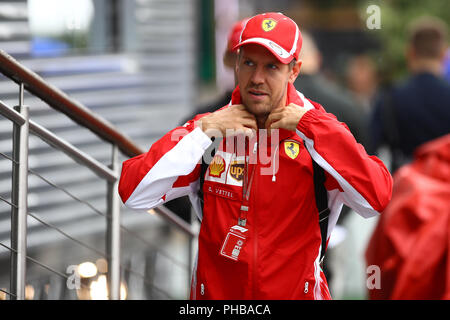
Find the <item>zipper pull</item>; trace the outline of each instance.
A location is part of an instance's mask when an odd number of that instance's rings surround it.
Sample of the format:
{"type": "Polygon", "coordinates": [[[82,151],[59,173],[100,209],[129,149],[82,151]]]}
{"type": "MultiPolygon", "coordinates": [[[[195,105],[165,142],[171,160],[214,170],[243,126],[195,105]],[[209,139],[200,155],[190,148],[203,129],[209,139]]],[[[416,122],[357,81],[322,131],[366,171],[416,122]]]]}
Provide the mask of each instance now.
{"type": "Polygon", "coordinates": [[[305,294],[308,293],[309,282],[305,282],[304,288],[304,292],[305,294]]]}

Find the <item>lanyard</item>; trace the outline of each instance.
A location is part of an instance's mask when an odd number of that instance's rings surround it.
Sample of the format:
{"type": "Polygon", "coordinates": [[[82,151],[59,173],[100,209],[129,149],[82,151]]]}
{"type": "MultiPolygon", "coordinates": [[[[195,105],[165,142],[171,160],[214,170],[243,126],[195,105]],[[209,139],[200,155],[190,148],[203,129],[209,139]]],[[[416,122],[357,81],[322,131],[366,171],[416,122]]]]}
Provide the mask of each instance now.
{"type": "Polygon", "coordinates": [[[249,171],[249,165],[247,159],[250,156],[245,156],[243,179],[243,185],[242,192],[243,190],[242,199],[242,203],[240,209],[240,215],[238,221],[238,225],[244,227],[245,227],[247,218],[247,214],[249,209],[249,202],[251,191],[252,184],[256,167],[256,164],[253,165],[250,180],[248,175],[249,171]]]}

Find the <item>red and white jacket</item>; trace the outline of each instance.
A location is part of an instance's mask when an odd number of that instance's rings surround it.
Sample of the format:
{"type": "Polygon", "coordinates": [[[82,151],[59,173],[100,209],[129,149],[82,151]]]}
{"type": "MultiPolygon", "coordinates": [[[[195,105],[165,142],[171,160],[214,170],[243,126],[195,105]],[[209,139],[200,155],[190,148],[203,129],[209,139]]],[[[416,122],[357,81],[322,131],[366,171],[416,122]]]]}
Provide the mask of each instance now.
{"type": "MultiPolygon", "coordinates": [[[[171,131],[154,143],[148,152],[124,162],[119,187],[119,191],[124,203],[131,208],[148,210],[165,202],[184,195],[188,195],[201,221],[197,259],[192,276],[191,299],[331,299],[325,277],[320,266],[321,238],[314,192],[312,159],[318,163],[325,171],[330,212],[327,239],[331,234],[344,203],[366,218],[376,215],[383,210],[390,200],[392,189],[392,177],[382,162],[374,156],[368,156],[362,145],[357,143],[345,124],[338,121],[334,115],[328,113],[318,104],[307,99],[289,84],[287,102],[312,107],[301,119],[295,132],[280,129],[277,140],[270,139],[266,144],[259,140],[257,145],[250,143],[246,155],[258,150],[258,154],[272,155],[271,161],[257,161],[250,196],[247,220],[248,236],[236,262],[219,254],[229,229],[237,223],[241,205],[243,184],[242,166],[246,158],[235,149],[226,147],[230,139],[223,139],[204,177],[202,206],[198,193],[200,185],[201,160],[212,141],[195,123],[204,115],[198,116],[184,125],[171,131]]],[[[241,104],[239,87],[233,93],[231,104],[241,104]]]]}

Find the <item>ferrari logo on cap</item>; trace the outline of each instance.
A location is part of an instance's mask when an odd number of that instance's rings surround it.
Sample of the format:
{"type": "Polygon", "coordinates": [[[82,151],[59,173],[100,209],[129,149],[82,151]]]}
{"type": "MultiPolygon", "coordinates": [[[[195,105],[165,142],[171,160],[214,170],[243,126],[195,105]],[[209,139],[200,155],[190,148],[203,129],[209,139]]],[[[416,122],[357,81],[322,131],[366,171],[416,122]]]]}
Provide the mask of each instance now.
{"type": "Polygon", "coordinates": [[[291,159],[295,159],[298,156],[299,152],[299,144],[296,142],[290,141],[286,141],[288,142],[284,142],[284,146],[285,152],[291,159]]]}
{"type": "Polygon", "coordinates": [[[275,27],[277,23],[274,19],[264,19],[262,23],[262,29],[267,32],[273,30],[275,27]]]}

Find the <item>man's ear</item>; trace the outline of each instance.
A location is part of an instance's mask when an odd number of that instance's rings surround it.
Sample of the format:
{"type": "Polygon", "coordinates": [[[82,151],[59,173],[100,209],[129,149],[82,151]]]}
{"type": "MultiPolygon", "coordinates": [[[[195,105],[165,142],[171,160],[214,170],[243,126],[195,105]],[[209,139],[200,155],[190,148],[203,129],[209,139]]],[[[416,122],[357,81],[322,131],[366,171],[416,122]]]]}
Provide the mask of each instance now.
{"type": "Polygon", "coordinates": [[[239,71],[239,65],[241,57],[240,50],[242,49],[238,49],[238,51],[236,55],[235,62],[234,70],[236,77],[239,71]]]}
{"type": "Polygon", "coordinates": [[[290,72],[289,79],[289,83],[293,84],[298,76],[299,74],[302,63],[302,60],[298,60],[295,64],[290,72]]]}

